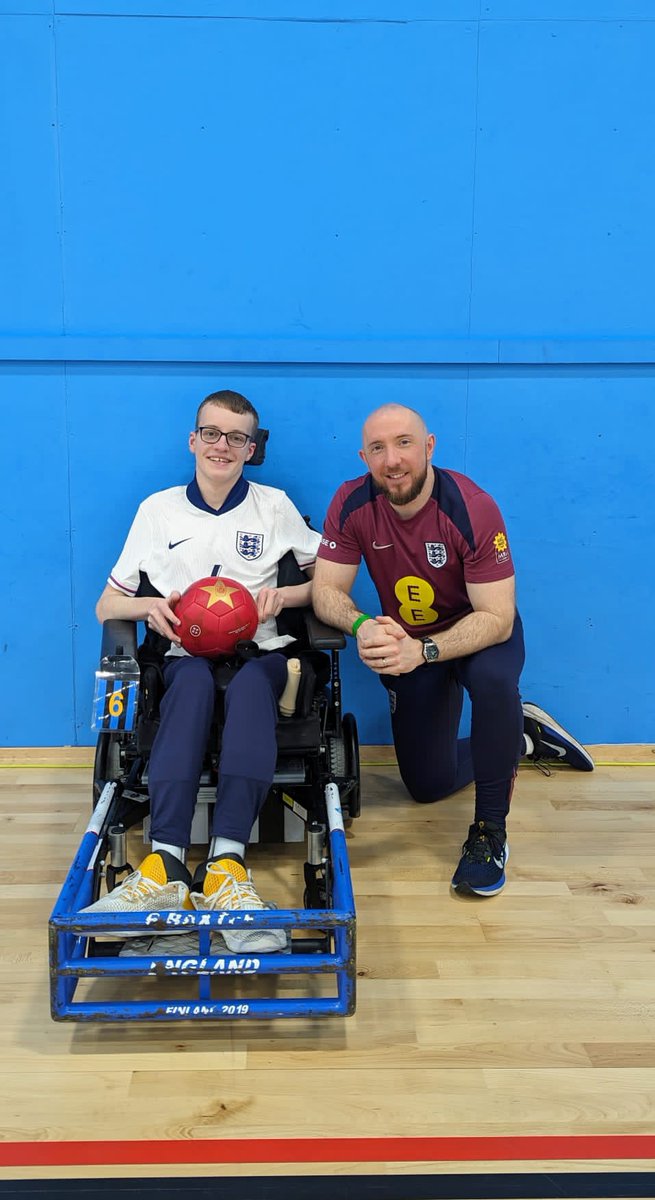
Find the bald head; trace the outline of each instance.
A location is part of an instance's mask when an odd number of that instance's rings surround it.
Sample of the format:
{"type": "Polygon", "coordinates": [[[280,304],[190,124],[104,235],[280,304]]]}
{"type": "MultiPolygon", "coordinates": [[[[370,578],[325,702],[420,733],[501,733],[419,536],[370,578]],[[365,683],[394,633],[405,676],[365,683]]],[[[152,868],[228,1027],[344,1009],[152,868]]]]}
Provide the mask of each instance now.
{"type": "Polygon", "coordinates": [[[364,424],[362,434],[363,446],[366,450],[367,441],[375,440],[381,429],[385,431],[393,426],[394,430],[401,429],[416,436],[426,438],[428,434],[427,427],[421,415],[415,410],[406,406],[394,403],[388,403],[373,411],[367,418],[364,424]]]}
{"type": "Polygon", "coordinates": [[[363,430],[363,447],[359,452],[377,486],[386,496],[391,504],[407,518],[427,500],[431,492],[433,477],[429,467],[435,443],[435,437],[429,433],[421,415],[411,408],[397,404],[386,404],[375,410],[366,420],[363,430]]]}

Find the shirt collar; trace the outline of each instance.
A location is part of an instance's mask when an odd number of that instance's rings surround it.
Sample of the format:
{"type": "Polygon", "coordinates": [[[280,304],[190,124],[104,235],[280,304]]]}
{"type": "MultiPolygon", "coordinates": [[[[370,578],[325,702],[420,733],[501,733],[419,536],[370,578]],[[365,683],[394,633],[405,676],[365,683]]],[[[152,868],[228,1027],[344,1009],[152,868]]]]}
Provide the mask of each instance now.
{"type": "Polygon", "coordinates": [[[220,508],[216,509],[207,504],[202,495],[196,477],[189,483],[186,489],[186,497],[194,507],[217,516],[229,512],[243,502],[248,493],[249,483],[242,474],[226,497],[220,508]]]}

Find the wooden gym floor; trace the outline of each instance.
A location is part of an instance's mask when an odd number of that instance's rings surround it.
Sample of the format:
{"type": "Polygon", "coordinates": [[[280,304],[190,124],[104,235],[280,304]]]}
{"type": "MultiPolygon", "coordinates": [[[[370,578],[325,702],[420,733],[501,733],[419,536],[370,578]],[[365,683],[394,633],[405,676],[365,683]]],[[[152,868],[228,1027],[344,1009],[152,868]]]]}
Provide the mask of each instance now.
{"type": "MultiPolygon", "coordinates": [[[[348,833],[358,918],[358,1007],[354,1018],[222,1024],[73,1025],[52,1023],[48,1010],[47,918],[89,818],[90,750],[0,750],[0,800],[3,834],[0,873],[0,994],[4,1006],[0,1026],[0,1194],[33,1194],[28,1180],[142,1180],[141,1192],[154,1180],[187,1178],[189,1196],[209,1178],[224,1187],[237,1178],[239,1200],[265,1175],[272,1197],[279,1179],[289,1195],[320,1196],[323,1177],[343,1196],[655,1196],[655,865],[652,850],[655,819],[655,747],[592,747],[599,765],[592,775],[558,769],[546,778],[533,767],[521,767],[513,803],[507,888],[487,901],[452,897],[448,883],[472,814],[472,789],[430,807],[407,800],[389,748],[363,747],[363,811],[348,833]]],[[[260,893],[281,904],[300,904],[303,846],[253,847],[249,858],[260,893]]]]}

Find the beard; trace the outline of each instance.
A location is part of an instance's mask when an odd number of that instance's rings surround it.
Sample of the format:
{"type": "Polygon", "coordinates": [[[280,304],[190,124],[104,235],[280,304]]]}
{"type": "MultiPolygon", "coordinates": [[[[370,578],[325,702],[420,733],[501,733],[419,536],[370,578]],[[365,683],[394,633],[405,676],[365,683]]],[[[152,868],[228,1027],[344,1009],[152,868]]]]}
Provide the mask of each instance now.
{"type": "Polygon", "coordinates": [[[422,473],[417,474],[413,477],[407,490],[400,491],[396,491],[382,482],[378,482],[378,487],[392,505],[399,507],[410,504],[418,497],[426,481],[427,477],[428,464],[427,461],[422,473]]]}

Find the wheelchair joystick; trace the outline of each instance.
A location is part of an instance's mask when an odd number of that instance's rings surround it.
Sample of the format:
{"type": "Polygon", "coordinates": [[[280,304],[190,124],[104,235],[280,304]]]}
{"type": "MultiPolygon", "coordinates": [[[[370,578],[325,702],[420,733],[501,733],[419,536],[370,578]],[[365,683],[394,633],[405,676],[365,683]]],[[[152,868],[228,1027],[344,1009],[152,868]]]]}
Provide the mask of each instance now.
{"type": "Polygon", "coordinates": [[[127,860],[127,830],[123,824],[119,823],[108,828],[108,843],[111,862],[106,868],[106,876],[108,892],[114,890],[118,879],[122,875],[128,876],[134,870],[127,860]]]}

